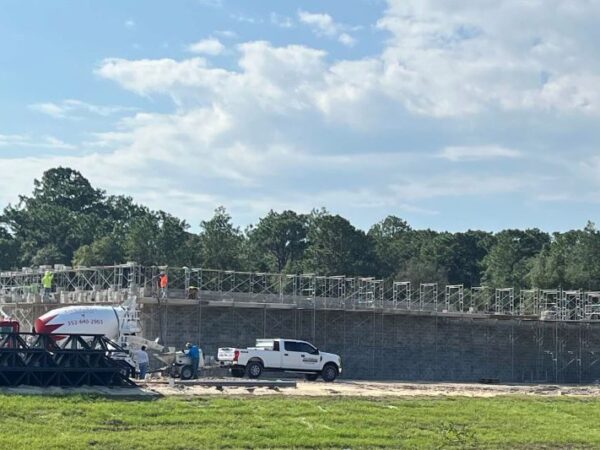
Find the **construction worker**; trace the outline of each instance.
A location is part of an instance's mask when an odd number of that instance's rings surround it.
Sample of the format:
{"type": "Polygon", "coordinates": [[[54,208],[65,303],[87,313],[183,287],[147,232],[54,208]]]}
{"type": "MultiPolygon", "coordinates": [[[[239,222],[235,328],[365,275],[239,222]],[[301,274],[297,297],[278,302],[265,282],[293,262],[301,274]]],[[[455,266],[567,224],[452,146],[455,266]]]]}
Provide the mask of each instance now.
{"type": "Polygon", "coordinates": [[[198,377],[198,370],[200,355],[200,351],[198,347],[188,342],[186,345],[186,350],[183,352],[190,357],[193,372],[192,374],[192,378],[197,379],[198,377]]]}
{"type": "Polygon", "coordinates": [[[149,366],[149,357],[146,351],[147,347],[143,344],[140,349],[134,352],[134,360],[137,362],[139,370],[138,378],[141,380],[144,380],[149,366]]]}
{"type": "Polygon", "coordinates": [[[158,281],[159,293],[159,298],[162,299],[166,298],[167,296],[168,278],[167,274],[163,271],[161,271],[159,275],[158,281]]]}
{"type": "Polygon", "coordinates": [[[52,287],[53,278],[54,274],[50,271],[47,270],[42,278],[42,299],[45,300],[47,299],[51,291],[52,287]]]}
{"type": "Polygon", "coordinates": [[[194,286],[189,286],[188,290],[188,294],[187,298],[190,299],[197,299],[198,297],[198,288],[194,286]]]}

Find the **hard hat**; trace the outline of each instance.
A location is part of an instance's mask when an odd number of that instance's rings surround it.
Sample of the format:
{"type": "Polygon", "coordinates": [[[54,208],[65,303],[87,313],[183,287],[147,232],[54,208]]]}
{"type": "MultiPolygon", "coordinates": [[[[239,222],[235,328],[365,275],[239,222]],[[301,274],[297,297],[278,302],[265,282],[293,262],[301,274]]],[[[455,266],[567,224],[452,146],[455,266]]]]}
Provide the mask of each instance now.
{"type": "Polygon", "coordinates": [[[191,343],[187,342],[186,344],[186,348],[190,348],[192,346],[191,343]]]}

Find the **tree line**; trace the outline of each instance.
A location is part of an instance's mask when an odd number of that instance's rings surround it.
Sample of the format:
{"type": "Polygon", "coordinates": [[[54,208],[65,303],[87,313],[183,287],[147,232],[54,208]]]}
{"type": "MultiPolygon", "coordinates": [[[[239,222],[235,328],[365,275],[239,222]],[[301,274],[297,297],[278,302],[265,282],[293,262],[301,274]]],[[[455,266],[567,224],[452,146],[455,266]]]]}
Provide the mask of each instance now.
{"type": "Polygon", "coordinates": [[[163,211],[154,211],[133,201],[131,197],[111,195],[92,186],[82,174],[72,169],[59,167],[46,171],[40,180],[35,180],[33,193],[19,196],[18,203],[6,206],[0,218],[0,268],[7,270],[27,266],[62,264],[77,266],[109,265],[133,260],[144,265],[163,265],[266,272],[315,273],[322,275],[370,276],[414,282],[437,282],[441,284],[487,285],[492,287],[588,289],[600,290],[600,234],[591,221],[582,229],[550,234],[538,229],[509,229],[494,233],[472,230],[454,233],[414,229],[400,217],[389,216],[374,225],[366,232],[355,227],[345,218],[317,208],[307,215],[288,210],[280,212],[272,211],[242,231],[223,207],[216,208],[212,218],[201,222],[199,233],[190,232],[188,223],[163,211]]]}

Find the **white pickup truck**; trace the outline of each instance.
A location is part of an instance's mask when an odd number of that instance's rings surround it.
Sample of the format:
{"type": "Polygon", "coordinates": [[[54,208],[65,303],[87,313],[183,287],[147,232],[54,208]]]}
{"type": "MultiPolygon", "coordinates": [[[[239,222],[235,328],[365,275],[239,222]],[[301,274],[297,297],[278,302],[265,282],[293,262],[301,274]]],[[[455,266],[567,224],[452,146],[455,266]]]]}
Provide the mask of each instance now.
{"type": "Polygon", "coordinates": [[[221,366],[229,366],[233,376],[242,377],[247,374],[249,378],[259,378],[264,371],[277,371],[303,373],[308,381],[315,381],[320,375],[327,383],[335,380],[342,370],[340,355],[322,352],[308,342],[289,339],[257,339],[255,347],[243,349],[235,348],[219,348],[217,358],[221,366]]]}

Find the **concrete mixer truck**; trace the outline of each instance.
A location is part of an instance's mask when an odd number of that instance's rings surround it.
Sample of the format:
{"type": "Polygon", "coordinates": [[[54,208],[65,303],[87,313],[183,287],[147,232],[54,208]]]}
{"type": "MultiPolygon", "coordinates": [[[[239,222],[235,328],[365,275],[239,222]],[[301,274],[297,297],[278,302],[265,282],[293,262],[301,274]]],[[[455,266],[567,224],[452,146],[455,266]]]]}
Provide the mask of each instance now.
{"type": "MultiPolygon", "coordinates": [[[[177,352],[166,348],[158,342],[145,339],[138,335],[142,331],[135,297],[130,297],[121,305],[116,306],[108,305],[93,305],[85,304],[58,308],[49,311],[35,320],[34,331],[41,334],[52,334],[58,337],[62,334],[96,334],[103,335],[123,347],[132,350],[144,346],[157,352],[153,355],[162,363],[166,365],[161,371],[169,375],[186,379],[191,378],[193,371],[191,365],[193,360],[181,351],[177,352]]],[[[129,354],[115,353],[113,358],[122,362],[124,370],[130,370],[129,375],[133,376],[135,365],[129,354]]]]}
{"type": "Polygon", "coordinates": [[[69,306],[50,310],[35,320],[34,329],[35,333],[53,334],[57,335],[64,334],[100,334],[121,344],[128,343],[128,337],[133,337],[137,333],[141,332],[134,299],[130,300],[119,306],[97,305],[83,305],[69,306]]]}
{"type": "MultiPolygon", "coordinates": [[[[122,347],[131,349],[143,344],[148,345],[146,340],[136,336],[141,330],[138,318],[136,301],[134,297],[129,299],[120,306],[103,305],[83,305],[69,306],[50,310],[35,320],[34,325],[34,332],[41,334],[49,334],[56,335],[57,340],[61,339],[61,335],[71,334],[90,335],[102,335],[115,342],[122,347]]],[[[136,370],[136,365],[129,352],[116,352],[111,354],[111,358],[119,362],[127,376],[135,376],[136,370]]]]}

